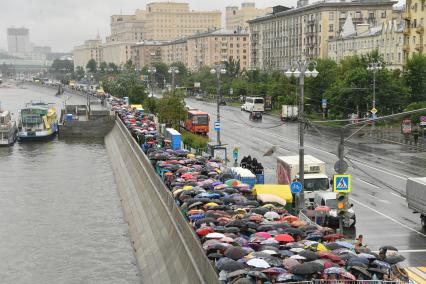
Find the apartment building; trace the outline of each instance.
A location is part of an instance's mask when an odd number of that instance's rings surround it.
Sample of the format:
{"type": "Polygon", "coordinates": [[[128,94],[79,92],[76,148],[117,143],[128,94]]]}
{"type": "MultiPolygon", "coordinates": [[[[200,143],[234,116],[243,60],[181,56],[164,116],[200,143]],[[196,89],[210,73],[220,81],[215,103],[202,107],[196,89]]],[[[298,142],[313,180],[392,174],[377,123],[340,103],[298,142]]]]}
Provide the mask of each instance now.
{"type": "Polygon", "coordinates": [[[188,47],[187,42],[188,42],[187,38],[183,38],[177,40],[168,42],[164,42],[161,46],[161,61],[166,64],[171,65],[172,63],[179,62],[183,62],[181,63],[187,64],[188,60],[188,47]]]}
{"type": "Polygon", "coordinates": [[[143,10],[136,10],[134,15],[112,15],[110,24],[111,30],[111,35],[106,38],[106,42],[136,42],[144,40],[146,37],[145,33],[146,29],[146,12],[143,10]]]}
{"type": "Polygon", "coordinates": [[[173,40],[192,35],[198,32],[203,32],[209,29],[220,28],[221,26],[221,11],[191,11],[188,3],[162,2],[156,2],[154,3],[147,4],[146,13],[146,39],[153,40],[173,40]]]}
{"type": "Polygon", "coordinates": [[[351,16],[354,24],[368,24],[376,26],[392,19],[392,6],[397,2],[382,0],[355,0],[348,2],[317,2],[310,5],[304,0],[299,0],[297,8],[290,8],[282,6],[274,6],[272,14],[249,21],[251,50],[251,63],[249,67],[266,70],[286,70],[296,60],[300,58],[326,58],[328,54],[328,41],[334,39],[341,31],[347,17],[351,16]]]}
{"type": "Polygon", "coordinates": [[[231,30],[243,29],[248,30],[249,26],[248,21],[265,15],[272,12],[272,8],[256,8],[255,2],[243,2],[240,9],[238,6],[230,6],[226,7],[226,13],[225,17],[226,21],[226,29],[231,30]]]}
{"type": "Polygon", "coordinates": [[[149,66],[158,63],[162,62],[162,46],[163,42],[155,41],[149,41],[147,40],[142,42],[135,44],[131,46],[131,57],[132,61],[136,68],[141,69],[146,66],[149,66]]]}
{"type": "Polygon", "coordinates": [[[339,62],[346,57],[354,55],[362,56],[377,50],[382,57],[384,61],[386,68],[393,69],[398,69],[402,70],[405,61],[403,49],[404,41],[404,35],[403,33],[405,24],[404,21],[398,20],[392,20],[379,26],[371,26],[367,24],[359,24],[355,26],[352,22],[349,16],[339,37],[329,40],[328,45],[328,57],[338,62],[339,62]]]}
{"type": "Polygon", "coordinates": [[[204,65],[211,66],[232,59],[240,62],[241,69],[246,69],[249,67],[250,59],[249,33],[245,30],[240,29],[238,30],[232,30],[220,29],[218,30],[210,31],[192,36],[187,38],[187,61],[186,66],[191,70],[196,70],[204,65]]]}
{"type": "Polygon", "coordinates": [[[426,2],[421,0],[407,0],[405,8],[404,18],[406,22],[406,26],[404,32],[405,37],[404,42],[404,51],[406,59],[410,57],[415,53],[424,53],[426,49],[426,31],[425,27],[426,21],[426,2]]]}
{"type": "Polygon", "coordinates": [[[82,45],[76,47],[75,46],[73,50],[74,66],[75,68],[79,67],[79,66],[84,68],[85,69],[87,64],[89,60],[94,59],[98,64],[103,61],[103,54],[102,41],[99,37],[96,39],[92,40],[88,40],[82,45]]]}

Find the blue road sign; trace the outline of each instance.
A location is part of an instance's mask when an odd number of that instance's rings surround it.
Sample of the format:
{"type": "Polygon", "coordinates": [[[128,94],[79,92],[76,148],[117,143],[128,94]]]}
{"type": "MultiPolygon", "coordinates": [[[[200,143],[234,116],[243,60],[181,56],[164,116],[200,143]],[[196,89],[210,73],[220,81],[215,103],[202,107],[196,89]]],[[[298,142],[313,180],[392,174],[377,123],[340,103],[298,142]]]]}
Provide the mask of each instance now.
{"type": "Polygon", "coordinates": [[[238,155],[239,153],[238,148],[234,148],[233,151],[233,158],[234,160],[238,159],[238,155]]]}
{"type": "Polygon", "coordinates": [[[294,182],[292,182],[290,186],[291,191],[293,194],[297,194],[301,192],[302,190],[302,184],[300,182],[296,181],[294,182]]]}
{"type": "Polygon", "coordinates": [[[327,108],[327,99],[323,98],[325,99],[322,99],[322,106],[323,108],[327,108]]]}
{"type": "Polygon", "coordinates": [[[344,174],[340,175],[334,175],[333,191],[336,192],[350,192],[351,190],[351,175],[347,174],[344,174]]]}
{"type": "Polygon", "coordinates": [[[220,122],[216,121],[214,123],[214,129],[215,131],[219,131],[220,129],[220,122]]]}

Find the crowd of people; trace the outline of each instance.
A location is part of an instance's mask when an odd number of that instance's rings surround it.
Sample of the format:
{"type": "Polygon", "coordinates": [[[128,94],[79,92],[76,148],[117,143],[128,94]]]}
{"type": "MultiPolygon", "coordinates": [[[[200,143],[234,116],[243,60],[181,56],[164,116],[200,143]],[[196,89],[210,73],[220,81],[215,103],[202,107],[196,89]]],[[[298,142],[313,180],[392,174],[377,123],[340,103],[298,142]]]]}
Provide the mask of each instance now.
{"type": "MultiPolygon", "coordinates": [[[[408,281],[405,271],[398,265],[405,260],[394,246],[383,246],[376,254],[364,244],[363,235],[354,240],[346,239],[344,235],[338,234],[331,228],[321,226],[301,220],[290,211],[290,207],[269,203],[264,204],[258,200],[251,187],[234,178],[228,168],[220,161],[212,157],[194,155],[186,150],[172,150],[169,143],[157,130],[152,116],[142,113],[118,101],[112,103],[112,107],[135,138],[170,191],[179,207],[198,237],[207,256],[218,273],[219,280],[225,283],[281,283],[303,281],[312,281],[316,283],[348,283],[359,280],[393,281],[403,283],[408,281]]],[[[261,172],[262,165],[246,156],[242,164],[247,168],[254,167],[254,171],[261,172]]]]}

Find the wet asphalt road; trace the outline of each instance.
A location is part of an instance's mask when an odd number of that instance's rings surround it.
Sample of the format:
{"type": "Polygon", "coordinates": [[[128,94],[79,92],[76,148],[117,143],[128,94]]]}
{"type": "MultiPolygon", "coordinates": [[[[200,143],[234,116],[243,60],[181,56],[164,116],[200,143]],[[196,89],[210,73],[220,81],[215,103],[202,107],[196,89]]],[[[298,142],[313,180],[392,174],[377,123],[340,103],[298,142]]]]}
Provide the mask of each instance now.
{"type": "MultiPolygon", "coordinates": [[[[419,214],[413,214],[408,207],[405,199],[401,194],[405,193],[406,177],[426,176],[426,153],[416,153],[397,145],[379,144],[367,137],[362,138],[354,137],[347,145],[347,156],[350,166],[348,172],[353,175],[351,199],[357,216],[356,230],[350,233],[354,235],[363,234],[366,244],[374,250],[378,250],[381,245],[395,245],[407,259],[406,264],[413,266],[426,266],[426,232],[421,229],[419,214]]],[[[234,146],[240,147],[239,158],[249,154],[257,158],[265,167],[266,182],[276,183],[275,171],[276,157],[263,157],[263,155],[273,144],[278,146],[276,156],[298,154],[298,128],[296,123],[280,123],[279,118],[265,115],[262,122],[253,122],[248,119],[249,114],[231,106],[223,106],[221,110],[221,139],[223,144],[228,144],[228,157],[234,146]]],[[[309,130],[305,135],[305,153],[312,155],[326,162],[328,175],[332,175],[334,171],[333,166],[337,159],[336,155],[338,139],[333,133],[319,133],[314,130],[309,130]]],[[[187,103],[191,106],[208,112],[211,116],[211,130],[215,121],[216,109],[215,104],[188,99],[187,103]]],[[[216,138],[216,133],[212,130],[209,135],[213,142],[216,138]]]]}

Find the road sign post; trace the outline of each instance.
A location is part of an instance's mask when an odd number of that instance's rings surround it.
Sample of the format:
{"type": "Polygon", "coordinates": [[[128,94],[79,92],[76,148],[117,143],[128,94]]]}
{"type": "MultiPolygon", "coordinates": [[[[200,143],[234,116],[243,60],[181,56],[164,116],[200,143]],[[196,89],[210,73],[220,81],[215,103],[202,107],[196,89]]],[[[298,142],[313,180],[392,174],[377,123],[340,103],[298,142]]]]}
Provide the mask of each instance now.
{"type": "Polygon", "coordinates": [[[333,191],[337,193],[347,193],[351,192],[351,175],[349,174],[340,174],[338,175],[334,175],[333,187],[333,191]]]}

